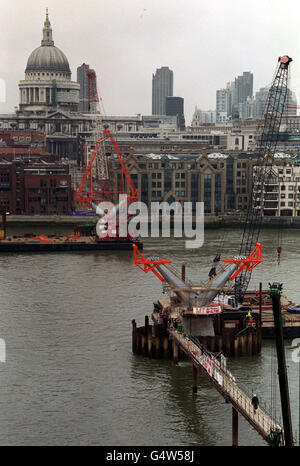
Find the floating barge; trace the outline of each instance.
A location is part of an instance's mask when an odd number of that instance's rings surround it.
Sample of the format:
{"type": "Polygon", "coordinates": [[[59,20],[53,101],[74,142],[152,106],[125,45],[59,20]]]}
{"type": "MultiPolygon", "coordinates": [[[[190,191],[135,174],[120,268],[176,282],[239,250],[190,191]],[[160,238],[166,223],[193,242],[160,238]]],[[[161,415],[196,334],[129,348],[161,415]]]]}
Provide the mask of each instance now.
{"type": "Polygon", "coordinates": [[[23,252],[33,252],[82,251],[111,250],[132,250],[132,244],[137,244],[138,247],[142,249],[142,242],[138,240],[131,241],[127,240],[112,239],[106,240],[98,240],[92,237],[81,237],[70,239],[66,236],[51,236],[47,237],[47,241],[31,237],[14,237],[5,239],[0,241],[0,252],[10,253],[23,252]]]}
{"type": "MultiPolygon", "coordinates": [[[[291,339],[300,337],[300,314],[291,312],[290,309],[296,307],[296,304],[283,295],[281,297],[281,312],[283,323],[283,337],[286,339],[291,339]]],[[[273,313],[272,306],[272,301],[269,295],[269,290],[262,290],[261,296],[262,306],[261,314],[262,330],[262,338],[275,338],[273,313]]],[[[253,315],[259,315],[259,291],[248,291],[244,294],[244,305],[250,307],[253,315]]]]}
{"type": "Polygon", "coordinates": [[[36,235],[32,233],[27,233],[21,236],[16,236],[6,237],[6,231],[5,216],[2,217],[2,228],[0,238],[0,253],[37,252],[50,252],[85,251],[108,250],[132,250],[132,245],[135,244],[141,249],[143,248],[143,243],[141,239],[122,238],[117,238],[99,239],[96,233],[96,223],[88,223],[80,225],[75,229],[73,234],[63,236],[51,235],[47,236],[43,235],[36,235]]]}

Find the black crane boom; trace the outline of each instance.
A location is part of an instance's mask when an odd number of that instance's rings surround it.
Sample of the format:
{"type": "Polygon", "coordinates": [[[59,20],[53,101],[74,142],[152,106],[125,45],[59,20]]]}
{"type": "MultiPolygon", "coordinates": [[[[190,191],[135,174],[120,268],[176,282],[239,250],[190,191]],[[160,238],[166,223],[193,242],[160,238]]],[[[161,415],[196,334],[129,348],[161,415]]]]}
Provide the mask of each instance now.
{"type": "MultiPolygon", "coordinates": [[[[288,76],[289,64],[293,59],[286,55],[279,58],[274,80],[269,90],[264,113],[263,123],[258,130],[257,139],[257,147],[256,152],[258,156],[257,164],[254,168],[252,189],[251,196],[249,200],[248,208],[240,250],[240,256],[247,256],[252,250],[258,240],[261,226],[264,204],[264,186],[270,175],[278,140],[280,127],[283,113],[286,105],[288,86],[288,76]]],[[[244,269],[235,280],[235,291],[237,299],[241,301],[251,279],[251,271],[244,269]]]]}

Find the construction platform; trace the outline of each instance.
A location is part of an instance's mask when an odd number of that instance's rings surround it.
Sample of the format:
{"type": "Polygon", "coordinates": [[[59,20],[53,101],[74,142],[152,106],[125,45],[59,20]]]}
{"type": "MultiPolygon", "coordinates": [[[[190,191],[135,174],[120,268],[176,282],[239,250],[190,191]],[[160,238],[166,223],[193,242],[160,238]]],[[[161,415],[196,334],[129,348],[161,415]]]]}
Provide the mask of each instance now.
{"type": "MultiPolygon", "coordinates": [[[[286,339],[290,339],[300,337],[300,314],[293,313],[288,311],[288,308],[295,306],[296,304],[283,295],[281,298],[281,313],[283,321],[283,337],[286,339]]],[[[261,312],[262,334],[262,338],[274,338],[274,323],[272,305],[272,301],[269,295],[269,290],[262,290],[262,308],[261,312]]],[[[243,305],[250,307],[253,315],[260,315],[259,304],[260,297],[258,291],[247,291],[245,292],[243,305]]],[[[229,314],[227,318],[231,318],[229,314]]],[[[227,309],[226,314],[229,312],[227,309]]]]}
{"type": "Polygon", "coordinates": [[[50,252],[85,251],[108,250],[132,250],[132,245],[135,244],[141,249],[143,248],[143,244],[141,240],[113,239],[97,240],[97,238],[84,236],[80,237],[58,236],[39,237],[29,236],[14,236],[6,239],[0,240],[0,252],[4,253],[31,252],[50,252]]]}

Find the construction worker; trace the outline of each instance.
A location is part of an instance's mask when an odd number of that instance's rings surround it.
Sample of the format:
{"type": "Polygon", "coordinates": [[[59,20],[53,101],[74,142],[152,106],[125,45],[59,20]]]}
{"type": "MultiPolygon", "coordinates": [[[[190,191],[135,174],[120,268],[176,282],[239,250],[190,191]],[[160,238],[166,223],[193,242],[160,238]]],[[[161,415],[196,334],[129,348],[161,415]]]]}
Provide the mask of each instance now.
{"type": "Polygon", "coordinates": [[[212,279],[216,274],[216,267],[212,267],[209,273],[209,279],[212,279]]]}
{"type": "Polygon", "coordinates": [[[254,394],[252,400],[252,402],[251,402],[253,406],[255,411],[257,410],[259,403],[259,402],[258,398],[256,394],[254,394]]]}

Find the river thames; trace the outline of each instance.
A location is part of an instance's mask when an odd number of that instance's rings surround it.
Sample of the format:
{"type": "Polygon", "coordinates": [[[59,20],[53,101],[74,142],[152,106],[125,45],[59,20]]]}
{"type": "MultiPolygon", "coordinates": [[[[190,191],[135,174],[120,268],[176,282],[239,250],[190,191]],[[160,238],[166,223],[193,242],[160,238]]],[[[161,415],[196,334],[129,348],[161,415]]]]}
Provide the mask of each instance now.
{"type": "MultiPolygon", "coordinates": [[[[201,375],[197,394],[192,394],[192,368],[189,362],[180,362],[176,367],[171,361],[151,360],[131,353],[131,320],[136,319],[138,325],[143,325],[145,315],[151,315],[153,303],[162,294],[161,283],[153,274],[146,275],[133,264],[131,252],[99,252],[87,253],[5,254],[0,255],[1,311],[1,337],[6,343],[6,362],[0,362],[1,377],[0,392],[0,445],[7,445],[199,446],[231,445],[231,408],[201,375]]],[[[144,239],[144,255],[154,255],[173,260],[173,265],[179,268],[185,262],[187,278],[197,284],[206,278],[215,253],[221,252],[223,258],[230,258],[238,253],[242,231],[238,229],[206,230],[204,246],[199,249],[185,249],[183,239],[144,239]]],[[[261,280],[265,290],[269,282],[278,281],[283,283],[283,293],[295,302],[300,303],[299,269],[300,257],[299,238],[300,232],[296,230],[283,230],[281,239],[276,230],[266,229],[261,232],[260,240],[263,244],[263,262],[253,271],[250,289],[257,289],[261,280]],[[277,264],[276,248],[280,240],[282,249],[281,264],[277,264]]],[[[256,392],[261,400],[271,402],[271,383],[274,376],[275,342],[264,340],[260,356],[230,359],[227,364],[238,381],[251,393],[256,392]]],[[[294,435],[299,436],[299,363],[293,362],[291,340],[285,340],[294,435]]],[[[243,418],[239,417],[239,445],[267,445],[243,418]]],[[[62,228],[54,227],[50,230],[30,225],[31,232],[63,232],[62,228]]],[[[279,389],[277,388],[276,416],[280,415],[279,389]]],[[[14,233],[22,229],[8,228],[14,233]]]]}

